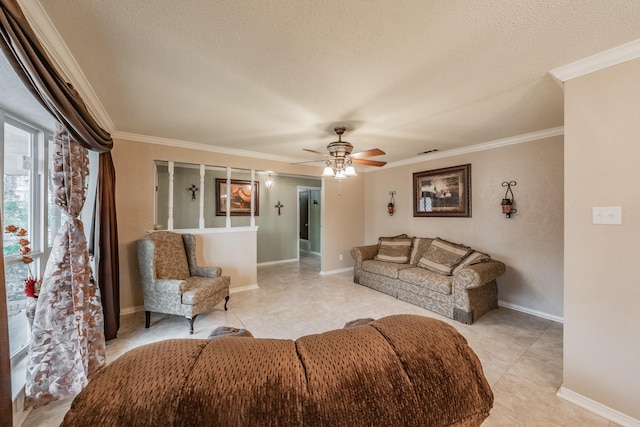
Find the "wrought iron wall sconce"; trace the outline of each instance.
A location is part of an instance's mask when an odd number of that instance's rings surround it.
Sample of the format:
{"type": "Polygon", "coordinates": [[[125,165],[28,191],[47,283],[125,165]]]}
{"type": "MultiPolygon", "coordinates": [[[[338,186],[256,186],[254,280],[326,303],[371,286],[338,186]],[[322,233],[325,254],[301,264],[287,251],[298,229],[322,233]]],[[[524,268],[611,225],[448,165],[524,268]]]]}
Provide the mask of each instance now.
{"type": "Polygon", "coordinates": [[[388,212],[389,216],[393,216],[393,215],[395,212],[395,202],[394,197],[396,193],[396,191],[390,191],[389,194],[391,196],[388,205],[387,204],[388,212]]]}
{"type": "Polygon", "coordinates": [[[506,181],[502,183],[502,187],[507,187],[505,195],[501,202],[502,212],[507,218],[511,218],[511,215],[517,213],[517,209],[513,208],[513,205],[515,198],[511,187],[517,185],[517,181],[506,181]],[[509,192],[511,197],[509,199],[509,192]]]}

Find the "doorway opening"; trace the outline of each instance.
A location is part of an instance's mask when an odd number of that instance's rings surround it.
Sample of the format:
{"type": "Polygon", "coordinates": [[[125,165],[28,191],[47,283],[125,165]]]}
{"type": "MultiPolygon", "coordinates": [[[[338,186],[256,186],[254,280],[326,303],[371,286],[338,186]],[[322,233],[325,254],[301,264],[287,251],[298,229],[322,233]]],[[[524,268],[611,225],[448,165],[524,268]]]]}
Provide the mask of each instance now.
{"type": "Polygon", "coordinates": [[[321,253],[321,232],[320,228],[321,220],[321,189],[318,187],[306,187],[298,186],[298,259],[306,257],[320,257],[321,253]]]}

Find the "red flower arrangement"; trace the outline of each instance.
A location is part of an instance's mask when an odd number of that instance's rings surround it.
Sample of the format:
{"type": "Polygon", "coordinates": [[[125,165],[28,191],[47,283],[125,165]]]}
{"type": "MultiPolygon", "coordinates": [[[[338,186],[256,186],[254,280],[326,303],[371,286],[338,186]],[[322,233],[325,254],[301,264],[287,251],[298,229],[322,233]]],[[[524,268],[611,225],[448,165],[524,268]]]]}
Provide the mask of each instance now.
{"type": "Polygon", "coordinates": [[[22,257],[22,262],[27,266],[28,276],[25,280],[25,293],[28,297],[37,298],[39,293],[39,287],[40,283],[32,274],[30,265],[34,260],[28,255],[31,251],[30,242],[26,237],[28,233],[26,229],[17,227],[14,225],[5,226],[5,233],[13,235],[20,247],[19,252],[22,257]]]}

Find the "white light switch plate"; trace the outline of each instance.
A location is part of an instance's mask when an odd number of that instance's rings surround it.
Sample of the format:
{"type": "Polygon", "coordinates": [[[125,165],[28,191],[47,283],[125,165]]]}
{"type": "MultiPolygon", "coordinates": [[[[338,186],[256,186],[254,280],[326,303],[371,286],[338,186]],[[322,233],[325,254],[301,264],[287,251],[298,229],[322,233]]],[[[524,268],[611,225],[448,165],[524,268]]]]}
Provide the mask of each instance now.
{"type": "Polygon", "coordinates": [[[621,225],[621,207],[592,207],[592,224],[598,224],[621,225]]]}

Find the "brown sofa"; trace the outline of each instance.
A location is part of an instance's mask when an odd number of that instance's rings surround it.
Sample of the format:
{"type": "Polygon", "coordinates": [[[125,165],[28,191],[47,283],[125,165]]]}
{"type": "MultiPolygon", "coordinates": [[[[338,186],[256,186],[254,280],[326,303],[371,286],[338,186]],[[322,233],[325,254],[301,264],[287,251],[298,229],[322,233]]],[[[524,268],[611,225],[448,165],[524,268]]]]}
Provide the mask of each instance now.
{"type": "Polygon", "coordinates": [[[466,341],[452,326],[435,319],[412,315],[396,315],[374,321],[367,319],[342,329],[292,340],[226,336],[209,339],[177,339],[158,342],[131,350],[104,368],[74,400],[62,426],[349,426],[479,426],[492,409],[493,395],[478,358],[466,341]]]}
{"type": "Polygon", "coordinates": [[[405,235],[390,237],[381,237],[377,245],[354,247],[351,252],[354,259],[354,282],[390,295],[466,324],[472,324],[487,312],[498,308],[498,290],[496,278],[503,274],[507,270],[505,264],[469,247],[437,238],[410,237],[405,235]],[[436,246],[439,243],[456,252],[451,254],[436,246]]]}

